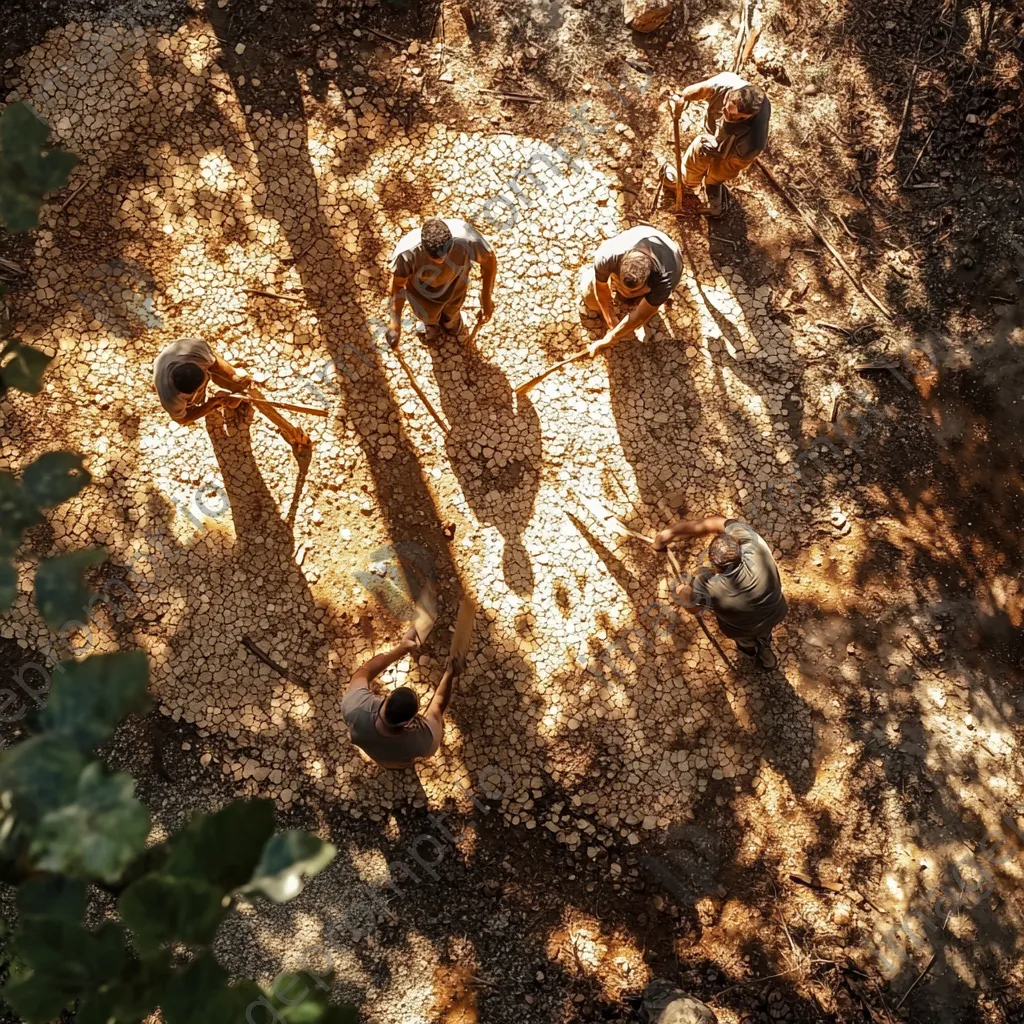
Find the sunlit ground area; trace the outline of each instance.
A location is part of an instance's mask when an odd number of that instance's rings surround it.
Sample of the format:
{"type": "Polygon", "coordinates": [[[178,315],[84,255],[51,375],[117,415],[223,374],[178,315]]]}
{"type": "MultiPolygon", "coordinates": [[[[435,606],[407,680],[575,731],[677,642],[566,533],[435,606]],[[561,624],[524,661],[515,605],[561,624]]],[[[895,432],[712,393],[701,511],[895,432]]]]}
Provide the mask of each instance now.
{"type": "MultiPolygon", "coordinates": [[[[945,869],[1022,799],[1014,682],[943,651],[944,637],[979,618],[996,629],[1020,629],[1019,576],[963,573],[963,589],[951,597],[943,573],[967,553],[928,548],[935,572],[919,571],[913,589],[871,566],[877,542],[921,560],[940,513],[881,480],[864,448],[835,431],[839,397],[869,387],[826,328],[834,296],[814,286],[804,317],[784,313],[779,290],[731,264],[705,224],[655,208],[650,222],[679,239],[687,263],[681,287],[640,338],[560,370],[521,396],[514,388],[594,337],[581,322],[574,276],[602,240],[641,218],[593,125],[575,119],[555,136],[473,125],[457,107],[407,126],[380,97],[296,78],[304,116],[271,115],[243,101],[211,23],[196,17],[174,33],[104,24],[55,30],[21,61],[17,89],[82,159],[71,204],[49,206],[28,267],[34,286],[11,300],[20,334],[54,355],[42,404],[15,397],[4,405],[3,459],[17,467],[56,444],[85,453],[96,484],[51,517],[54,552],[98,542],[110,551],[108,581],[139,574],[131,593],[111,586],[87,623],[64,637],[73,651],[133,644],[148,652],[159,711],[192,730],[186,756],[238,793],[265,794],[334,828],[340,818],[372,819],[390,842],[407,841],[398,813],[409,804],[469,813],[481,795],[501,810],[509,851],[541,834],[552,861],[590,865],[619,891],[677,874],[685,888],[654,897],[652,916],[687,900],[686,929],[663,925],[677,957],[703,936],[702,956],[735,979],[750,971],[763,911],[714,880],[726,860],[768,894],[778,872],[809,871],[844,887],[828,906],[809,888],[791,896],[809,923],[863,961],[848,928],[876,938],[943,881],[945,869]],[[438,571],[443,613],[428,649],[384,677],[427,696],[439,678],[460,591],[480,607],[473,651],[448,717],[443,751],[411,772],[390,773],[364,762],[349,744],[339,705],[352,669],[401,635],[402,621],[370,592],[391,544],[428,552],[438,571]],[[594,500],[648,536],[676,517],[719,513],[755,521],[780,558],[792,613],[776,634],[779,668],[758,674],[725,643],[734,671],[672,600],[666,563],[594,513],[594,500]],[[498,250],[497,315],[475,333],[430,349],[407,327],[398,358],[381,343],[390,249],[405,232],[434,212],[474,220],[498,250]],[[315,440],[311,463],[301,467],[267,420],[224,414],[188,428],[169,423],[151,390],[152,359],[169,340],[199,335],[277,400],[327,407],[327,419],[299,419],[315,440]],[[733,851],[709,854],[695,831],[727,805],[741,833],[733,851]],[[289,683],[245,650],[246,636],[295,674],[289,683]],[[918,820],[906,808],[939,786],[948,796],[918,820]],[[411,372],[443,426],[412,387],[411,372]]],[[[468,937],[443,943],[405,923],[397,947],[374,940],[392,897],[386,852],[352,841],[322,884],[337,897],[329,912],[316,885],[275,921],[254,910],[225,941],[240,969],[272,974],[328,949],[341,983],[365,994],[374,1021],[473,1021],[481,982],[452,974],[452,962],[489,975],[468,937]]],[[[613,1002],[651,977],[640,934],[567,901],[540,943],[548,960],[613,1002]]],[[[965,952],[972,935],[999,956],[1019,953],[1021,858],[1001,865],[999,902],[981,922],[959,914],[947,966],[953,984],[979,985],[989,972],[965,952]]],[[[32,616],[27,588],[10,623],[27,650],[60,653],[62,643],[32,616]]],[[[765,190],[735,196],[767,224],[790,216],[780,196],[765,190]]],[[[864,296],[850,289],[843,323],[877,315],[864,296]]],[[[448,855],[466,865],[478,854],[473,833],[448,855]]],[[[576,1019],[568,994],[543,1019],[576,1019]]],[[[793,241],[768,247],[763,260],[789,261],[793,241]]],[[[897,351],[916,332],[894,325],[886,340],[897,351]]],[[[496,935],[517,931],[495,903],[496,935]]],[[[479,302],[474,288],[463,315],[472,329],[479,302]]],[[[647,141],[604,127],[634,147],[647,141]]]]}

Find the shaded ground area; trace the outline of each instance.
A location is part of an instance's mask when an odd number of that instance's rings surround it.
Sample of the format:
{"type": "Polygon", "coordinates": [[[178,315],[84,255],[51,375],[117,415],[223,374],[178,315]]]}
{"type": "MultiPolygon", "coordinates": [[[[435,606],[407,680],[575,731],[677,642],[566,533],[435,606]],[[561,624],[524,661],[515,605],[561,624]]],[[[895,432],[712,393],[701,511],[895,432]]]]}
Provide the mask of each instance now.
{"type": "MultiPolygon", "coordinates": [[[[328,4],[105,9],[90,21],[72,4],[8,23],[5,76],[86,160],[33,239],[9,250],[27,269],[7,300],[22,334],[58,355],[43,403],[5,402],[2,458],[15,468],[55,444],[88,452],[97,487],[31,537],[37,555],[96,539],[112,551],[100,584],[108,598],[73,645],[138,645],[150,652],[162,715],[126,728],[115,746],[167,823],[233,794],[263,792],[340,845],[339,862],[293,906],[247,912],[221,942],[225,964],[266,977],[311,957],[334,961],[339,991],[364,1000],[368,1021],[632,1020],[624,997],[660,974],[711,1002],[722,1020],[1016,1020],[1020,1017],[1024,800],[1019,757],[1022,597],[1019,285],[1020,21],[1011,10],[982,42],[985,5],[875,4],[765,3],[752,65],[774,98],[774,133],[766,164],[896,317],[889,323],[758,172],[738,183],[728,215],[710,226],[652,205],[657,159],[669,153],[664,95],[731,62],[737,12],[731,4],[694,4],[653,37],[629,37],[615,3],[478,5],[469,27],[456,5],[346,9],[328,4]],[[416,545],[436,566],[446,609],[466,589],[482,607],[471,669],[455,698],[443,756],[401,776],[368,769],[348,748],[337,709],[351,667],[402,629],[363,586],[376,552],[397,542],[416,545]],[[587,515],[578,496],[596,497],[647,533],[675,515],[721,511],[754,521],[778,551],[791,604],[775,674],[729,673],[689,619],[677,619],[657,559],[587,515]],[[406,359],[453,428],[444,438],[393,358],[374,344],[390,247],[413,222],[436,210],[477,220],[499,249],[498,314],[467,346],[402,340],[406,359]],[[570,280],[601,238],[645,218],[678,237],[688,260],[682,287],[648,334],[514,398],[515,385],[585,341],[570,280]],[[220,419],[188,431],[167,426],[148,393],[149,364],[166,339],[199,332],[283,397],[330,407],[307,472],[265,423],[220,419]],[[244,653],[249,633],[306,682],[285,683],[244,653]],[[535,93],[546,103],[503,102],[480,88],[535,93]],[[147,581],[129,594],[111,584],[133,568],[147,581]]],[[[424,659],[387,679],[428,689],[438,675],[449,613],[424,659]]],[[[60,649],[29,614],[4,626],[33,657],[60,649]]],[[[13,676],[29,657],[4,646],[13,676]]]]}

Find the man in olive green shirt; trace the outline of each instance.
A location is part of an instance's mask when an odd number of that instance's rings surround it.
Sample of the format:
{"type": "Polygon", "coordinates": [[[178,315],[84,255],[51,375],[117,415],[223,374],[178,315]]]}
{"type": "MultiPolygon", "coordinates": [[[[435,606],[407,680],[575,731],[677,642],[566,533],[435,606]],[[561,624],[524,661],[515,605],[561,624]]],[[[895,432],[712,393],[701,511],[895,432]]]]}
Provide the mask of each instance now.
{"type": "Polygon", "coordinates": [[[787,615],[788,607],[782,589],[779,571],[769,546],[752,527],[737,520],[713,515],[702,520],[679,521],[657,534],[653,543],[654,550],[662,551],[677,538],[713,535],[708,554],[708,564],[689,580],[678,585],[676,591],[686,609],[696,615],[707,606],[713,611],[723,633],[734,641],[741,652],[756,659],[765,668],[774,668],[778,661],[771,647],[772,629],[787,615]]]}

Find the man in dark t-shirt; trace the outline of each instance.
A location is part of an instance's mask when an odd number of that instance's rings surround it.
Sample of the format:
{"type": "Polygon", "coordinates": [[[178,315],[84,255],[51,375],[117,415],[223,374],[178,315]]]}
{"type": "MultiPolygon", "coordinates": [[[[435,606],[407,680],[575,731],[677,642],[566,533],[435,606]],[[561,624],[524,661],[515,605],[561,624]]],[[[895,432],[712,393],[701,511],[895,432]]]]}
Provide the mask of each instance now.
{"type": "MultiPolygon", "coordinates": [[[[684,197],[695,198],[702,182],[706,184],[709,203],[707,213],[715,217],[722,212],[722,184],[733,179],[754,162],[766,147],[772,106],[763,91],[732,72],[724,72],[690,86],[671,101],[673,119],[678,119],[687,103],[701,101],[707,102],[704,131],[693,139],[682,158],[684,197]]],[[[666,166],[664,173],[666,186],[675,187],[675,167],[666,166]]]]}
{"type": "Polygon", "coordinates": [[[385,697],[372,693],[369,685],[384,669],[420,647],[415,628],[410,628],[395,648],[372,658],[357,669],[346,689],[342,703],[342,713],[350,732],[351,741],[368,757],[386,769],[399,769],[411,766],[416,760],[432,756],[441,746],[444,728],[443,717],[454,690],[454,680],[464,667],[462,659],[450,659],[425,713],[420,715],[418,696],[409,686],[398,687],[385,697]]]}
{"type": "Polygon", "coordinates": [[[740,651],[757,659],[764,668],[774,668],[778,661],[771,647],[771,631],[786,615],[788,608],[782,589],[778,568],[768,545],[752,527],[737,520],[714,516],[699,520],[679,521],[657,534],[652,547],[660,552],[670,543],[678,538],[711,535],[715,536],[708,551],[708,565],[675,588],[686,609],[697,615],[705,607],[711,608],[723,633],[735,641],[740,651]]]}
{"type": "Polygon", "coordinates": [[[652,227],[641,225],[624,231],[602,243],[596,252],[593,264],[581,269],[578,280],[580,296],[589,313],[603,318],[608,333],[590,345],[590,355],[643,327],[669,298],[682,277],[683,261],[679,248],[669,236],[652,227]],[[628,307],[625,317],[616,317],[612,293],[628,307]]]}

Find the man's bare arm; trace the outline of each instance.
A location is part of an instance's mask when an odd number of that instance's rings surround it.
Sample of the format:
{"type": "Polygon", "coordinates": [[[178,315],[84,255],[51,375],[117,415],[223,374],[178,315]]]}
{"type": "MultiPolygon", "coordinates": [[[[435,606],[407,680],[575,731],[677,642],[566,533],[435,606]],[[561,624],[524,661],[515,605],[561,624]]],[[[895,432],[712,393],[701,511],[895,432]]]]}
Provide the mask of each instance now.
{"type": "Polygon", "coordinates": [[[457,673],[452,667],[446,668],[424,715],[429,720],[433,720],[439,723],[443,720],[444,714],[454,694],[454,683],[457,673]]]}
{"type": "Polygon", "coordinates": [[[647,302],[646,298],[642,298],[632,310],[613,328],[602,338],[591,344],[589,351],[592,356],[600,349],[613,344],[643,327],[653,316],[658,307],[653,306],[647,302]]]}
{"type": "Polygon", "coordinates": [[[609,331],[613,330],[615,326],[615,319],[611,288],[609,282],[600,282],[595,279],[595,293],[599,308],[607,329],[609,331]]]}
{"type": "Polygon", "coordinates": [[[253,384],[252,378],[239,372],[225,360],[215,355],[215,363],[207,369],[213,381],[219,386],[234,391],[245,391],[253,384]]]}
{"type": "Polygon", "coordinates": [[[702,536],[710,534],[724,534],[727,520],[724,516],[713,516],[698,520],[681,520],[671,525],[658,533],[655,538],[652,547],[657,551],[663,551],[667,545],[680,538],[702,536]]]}
{"type": "Polygon", "coordinates": [[[210,412],[219,407],[228,403],[228,399],[235,397],[222,392],[213,396],[200,405],[187,408],[185,416],[181,418],[175,418],[175,422],[184,425],[189,425],[204,417],[210,412]]]}
{"type": "Polygon", "coordinates": [[[686,581],[678,584],[675,589],[675,593],[679,600],[682,607],[691,614],[699,614],[701,608],[697,603],[691,582],[686,581]]]}
{"type": "Polygon", "coordinates": [[[398,645],[393,649],[374,656],[357,668],[346,688],[346,693],[359,688],[368,688],[370,682],[391,665],[419,646],[414,628],[406,631],[398,645]]]}

